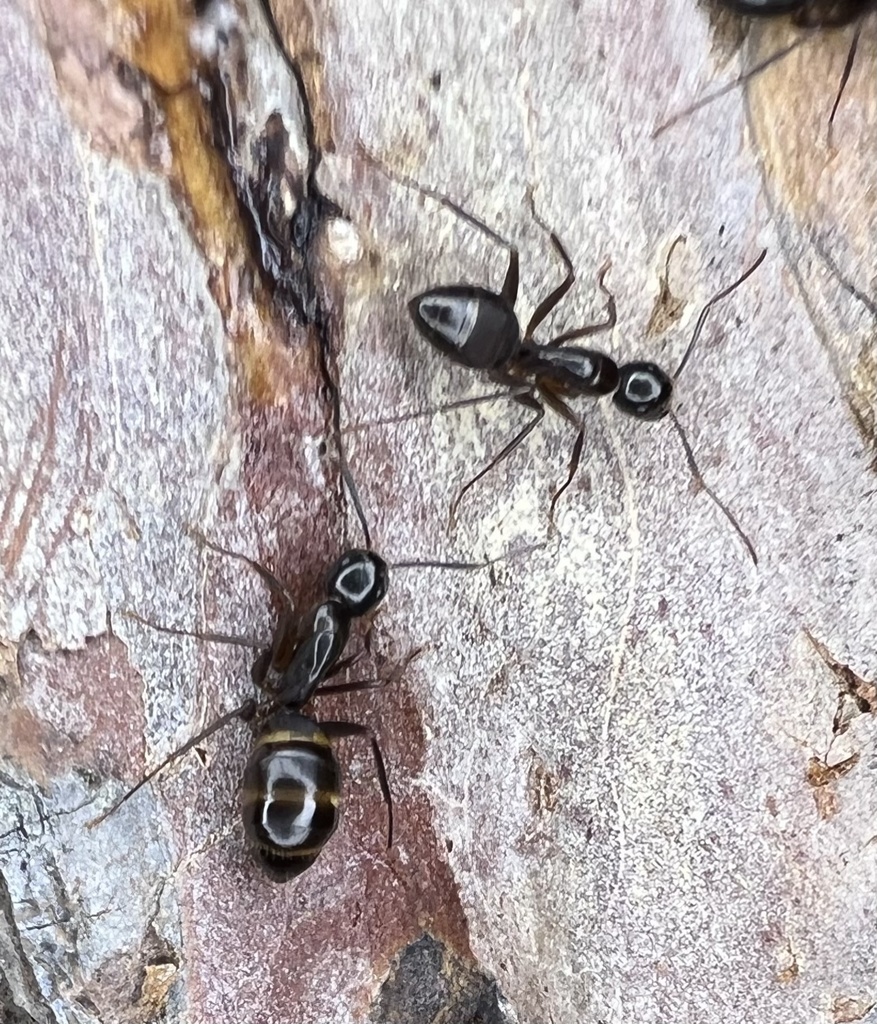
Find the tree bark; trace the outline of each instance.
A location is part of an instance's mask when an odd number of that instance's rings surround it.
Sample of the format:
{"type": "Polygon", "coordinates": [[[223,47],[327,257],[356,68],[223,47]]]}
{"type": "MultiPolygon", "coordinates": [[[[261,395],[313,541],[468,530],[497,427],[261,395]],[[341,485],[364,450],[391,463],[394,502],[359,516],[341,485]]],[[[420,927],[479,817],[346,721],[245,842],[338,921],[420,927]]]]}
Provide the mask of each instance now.
{"type": "Polygon", "coordinates": [[[875,19],[867,21],[830,142],[826,123],[853,29],[818,34],[768,71],[656,135],[671,115],[795,38],[789,22],[746,25],[690,3],[325,3],[273,0],[278,38],[256,0],[216,0],[198,15],[184,0],[14,0],[0,8],[3,225],[8,260],[0,283],[2,648],[0,755],[0,1004],[10,1022],[215,1022],[479,1021],[564,1024],[761,1021],[783,1024],[875,1020],[875,769],[877,290],[875,19]],[[288,584],[302,613],[321,595],[327,565],[364,535],[341,481],[330,376],[339,393],[343,448],[376,548],[390,562],[499,560],[488,570],[396,570],[357,678],[425,649],[388,687],[315,701],[315,717],[368,723],[379,736],[395,800],[396,843],[387,851],[385,816],[367,742],[342,741],[343,823],[310,871],[284,886],[265,879],[245,844],[236,798],[251,736],[235,723],[199,745],[94,828],[87,824],[204,724],[252,696],[249,649],[160,632],[157,626],[269,639],[277,611],[257,575],[199,538],[260,560],[288,584]],[[579,280],[540,332],[542,340],[605,315],[596,272],[608,257],[619,325],[595,342],[617,359],[679,364],[703,304],[769,250],[759,270],[715,308],[676,388],[676,411],[706,485],[734,514],[758,554],[757,568],[721,510],[694,478],[672,424],[624,419],[608,401],[574,401],[586,427],[581,466],[549,531],[548,501],[566,475],[575,429],[553,416],[462,500],[455,531],[445,529],[452,497],[524,423],[521,407],[505,399],[445,412],[439,407],[492,389],[442,358],[413,330],[407,298],[440,283],[501,287],[508,252],[453,208],[455,203],[521,249],[521,323],[564,274],[542,221],[569,249],[579,280]]]}

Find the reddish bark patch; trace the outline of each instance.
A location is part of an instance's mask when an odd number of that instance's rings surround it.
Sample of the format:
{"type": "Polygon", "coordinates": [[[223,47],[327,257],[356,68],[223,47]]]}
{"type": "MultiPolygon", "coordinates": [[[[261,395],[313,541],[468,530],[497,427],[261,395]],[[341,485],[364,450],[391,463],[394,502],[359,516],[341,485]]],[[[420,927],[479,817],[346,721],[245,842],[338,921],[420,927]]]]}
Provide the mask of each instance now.
{"type": "Polygon", "coordinates": [[[125,645],[111,634],[88,640],[83,651],[45,651],[35,638],[24,643],[19,652],[20,685],[3,717],[8,725],[0,737],[0,752],[20,765],[24,770],[43,784],[75,767],[90,769],[101,776],[112,775],[132,780],[142,772],[144,759],[143,735],[144,719],[141,698],[142,680],[129,661],[125,645]]]}

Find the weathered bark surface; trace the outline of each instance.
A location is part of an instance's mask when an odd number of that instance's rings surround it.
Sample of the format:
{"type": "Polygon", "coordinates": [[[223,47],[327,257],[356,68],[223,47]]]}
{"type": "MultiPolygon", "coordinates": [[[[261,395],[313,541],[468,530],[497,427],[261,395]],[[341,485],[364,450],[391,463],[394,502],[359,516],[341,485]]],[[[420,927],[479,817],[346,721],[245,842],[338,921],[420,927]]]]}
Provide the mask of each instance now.
{"type": "MultiPolygon", "coordinates": [[[[728,26],[690,3],[323,3],[275,0],[277,18],[311,96],[320,191],[344,213],[317,232],[312,259],[290,277],[312,295],[297,313],[272,302],[192,74],[192,15],[170,1],[15,0],[0,7],[2,229],[7,256],[0,286],[2,649],[0,756],[0,997],[9,1021],[313,1022],[451,1020],[565,1024],[758,1021],[793,1024],[872,1019],[877,891],[875,694],[877,318],[877,89],[872,18],[828,147],[824,128],[850,36],[835,32],[810,43],[769,73],[652,139],[660,122],[790,37],[790,27],[758,26],[736,50],[728,26]],[[265,880],[245,848],[235,802],[248,731],[230,725],[93,830],[85,824],[206,721],[251,694],[247,651],[161,634],[121,615],[127,610],[166,625],[268,637],[274,611],[256,576],[198,545],[191,529],[273,566],[307,608],[330,558],[361,536],[341,496],[316,352],[320,341],[336,353],[345,424],[360,425],[481,392],[484,383],[444,364],[412,330],[404,300],[434,283],[501,281],[506,255],[446,206],[399,182],[402,175],[450,196],[521,247],[523,320],[562,272],[525,196],[569,246],[580,280],[548,325],[558,331],[603,315],[595,271],[610,256],[620,324],[602,343],[616,356],[678,363],[702,303],[768,247],[768,261],[716,310],[678,388],[679,413],[706,479],[740,520],[760,555],[757,569],[707,494],[696,491],[672,426],[622,421],[608,403],[577,403],[588,419],[581,472],[558,509],[559,534],[539,550],[485,572],[396,572],[374,638],[380,661],[429,645],[397,686],[318,702],[317,715],[368,722],[378,730],[396,798],[397,845],[385,851],[385,818],[367,749],[345,741],[345,821],[314,867],[287,887],[265,880]],[[672,298],[657,310],[660,272],[671,240],[683,233],[669,276],[672,298]]],[[[389,558],[479,558],[545,539],[547,499],[565,474],[572,431],[554,417],[462,503],[456,534],[444,532],[454,493],[515,431],[523,413],[504,402],[349,432],[348,455],[379,550],[389,558]]],[[[255,39],[265,105],[249,112],[258,130],[275,99],[289,134],[292,169],[308,162],[296,85],[253,7],[230,34],[255,39]]]]}

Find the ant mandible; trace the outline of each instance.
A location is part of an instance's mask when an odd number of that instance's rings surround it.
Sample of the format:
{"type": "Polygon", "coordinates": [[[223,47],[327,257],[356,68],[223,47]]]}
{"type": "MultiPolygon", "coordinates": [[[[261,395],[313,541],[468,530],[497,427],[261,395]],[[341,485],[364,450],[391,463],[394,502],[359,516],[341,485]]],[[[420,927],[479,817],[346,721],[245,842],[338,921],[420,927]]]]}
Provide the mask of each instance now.
{"type": "MultiPolygon", "coordinates": [[[[563,346],[568,342],[614,328],[617,318],[615,300],[604,284],[609,262],[600,269],[597,283],[607,297],[607,316],[604,321],[560,334],[543,345],[532,340],[536,330],[576,281],[573,265],[558,236],[541,221],[534,208],[532,193],[528,193],[535,221],[546,230],[567,271],[563,282],[539,303],[522,335],[514,307],[517,297],[519,269],[518,249],[470,214],[464,217],[509,250],[509,263],[502,289],[498,294],[484,288],[463,284],[435,287],[411,298],[408,308],[417,330],[444,356],[461,365],[486,372],[490,380],[508,387],[513,398],[536,414],[483,470],[464,485],[451,504],[451,524],[455,521],[456,510],[464,494],[522,443],[544,416],[544,403],[578,428],[566,482],[553,495],[548,516],[552,523],[557,500],[571,483],[578,467],[584,439],[584,426],[565,400],[580,396],[601,396],[612,394],[614,407],[638,420],[657,420],[669,415],[681,439],[692,474],[727,517],[757,564],[756,552],[733,515],[703,480],[681,426],[669,408],[674,385],[697,343],[710,310],[743,283],[765,259],[766,249],[735,282],[714,295],[702,308],[689,346],[672,376],[652,361],[634,361],[620,365],[602,351],[563,346]]],[[[458,213],[461,209],[449,202],[458,213]]]]}
{"type": "MultiPolygon", "coordinates": [[[[841,28],[856,22],[855,28],[828,121],[828,138],[830,143],[834,121],[854,64],[865,15],[872,10],[877,10],[877,0],[712,0],[715,4],[742,16],[764,19],[790,15],[792,24],[798,28],[809,30],[841,28]]],[[[724,86],[702,98],[670,118],[653,131],[652,138],[656,138],[680,121],[763,72],[806,42],[806,36],[798,39],[765,59],[724,86]]]]}

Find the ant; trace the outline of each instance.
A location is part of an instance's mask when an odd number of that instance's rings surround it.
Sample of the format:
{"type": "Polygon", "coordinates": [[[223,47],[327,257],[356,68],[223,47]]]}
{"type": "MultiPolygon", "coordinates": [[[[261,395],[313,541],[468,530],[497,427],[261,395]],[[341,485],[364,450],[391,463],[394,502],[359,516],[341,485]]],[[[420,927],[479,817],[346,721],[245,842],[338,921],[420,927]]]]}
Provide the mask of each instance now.
{"type": "MultiPolygon", "coordinates": [[[[161,632],[263,650],[250,671],[254,683],[269,696],[263,703],[251,698],[217,718],[151,770],[110,807],[87,824],[92,828],[107,818],[165,768],[235,719],[256,723],[255,741],[242,777],[241,804],[245,834],[268,878],[283,883],[301,874],[312,865],[338,826],[342,778],[332,741],[349,737],[364,737],[370,741],[378,780],[387,811],[387,849],[393,842],[393,805],[385,764],[376,735],[368,726],[346,721],[319,721],[303,713],[303,709],[315,696],[376,688],[395,678],[423,649],[411,651],[387,681],[363,680],[334,684],[326,681],[352,665],[360,655],[342,658],[353,620],[371,614],[386,596],[391,566],[370,548],[346,550],[328,571],[324,597],[301,620],[295,617],[290,593],[272,572],[247,556],[227,550],[198,535],[200,542],[220,554],[240,559],[256,571],[282,603],[283,611],[269,645],[241,637],[212,633],[199,633],[155,624],[129,612],[125,616],[161,632]]],[[[497,559],[480,562],[399,562],[393,569],[424,568],[476,569],[492,565],[497,559]]]]}
{"type": "MultiPolygon", "coordinates": [[[[604,284],[610,264],[606,262],[598,273],[598,285],[607,297],[607,315],[604,321],[562,333],[543,345],[534,342],[534,333],[575,282],[574,267],[558,236],[539,219],[529,192],[529,199],[534,219],[547,233],[567,272],[563,282],[539,303],[522,334],[514,309],[518,290],[519,262],[518,249],[468,213],[465,218],[509,250],[509,264],[500,293],[467,284],[441,286],[419,293],[407,304],[416,328],[438,351],[455,363],[486,372],[492,381],[509,388],[510,396],[536,414],[485,468],[463,486],[452,503],[449,521],[454,524],[457,506],[465,493],[520,445],[542,419],[546,405],[578,428],[567,479],[552,497],[548,518],[552,525],[557,501],[573,480],[578,467],[584,439],[584,425],[568,405],[567,398],[612,395],[615,408],[639,420],[657,420],[669,415],[682,441],[692,474],[726,515],[757,565],[756,551],[729,510],[703,481],[687,439],[670,407],[673,388],[699,338],[710,310],[752,275],[766,256],[766,249],[738,279],[712,297],[701,310],[690,344],[673,376],[651,361],[635,361],[619,365],[602,351],[564,346],[568,342],[614,328],[617,318],[615,300],[604,284]]],[[[679,237],[669,249],[668,262],[679,237]]],[[[424,194],[440,198],[423,188],[424,194]]]]}
{"type": "MultiPolygon", "coordinates": [[[[392,801],[383,758],[375,735],[369,727],[347,722],[318,722],[301,712],[316,694],[370,688],[370,681],[328,685],[324,682],[352,662],[339,660],[348,640],[352,620],[374,610],[387,592],[388,564],[372,551],[353,549],[343,554],[327,574],[326,595],[300,622],[295,619],[289,592],[269,570],[247,557],[200,539],[214,551],[243,560],[260,575],[284,606],[272,640],[253,665],[252,680],[272,697],[262,710],[253,698],[219,717],[157,765],[102,814],[89,823],[89,828],[103,821],[162,770],[236,718],[248,723],[260,715],[256,738],[244,772],[242,787],[242,808],[245,833],[267,875],[277,881],[292,879],[311,866],[337,827],[341,777],[331,740],[349,736],[365,736],[370,739],[380,788],[388,809],[388,847],[392,842],[392,801]]],[[[157,626],[129,613],[130,617],[162,632],[245,646],[257,646],[243,638],[157,626]]]]}
{"type": "MultiPolygon", "coordinates": [[[[869,11],[877,9],[877,0],[712,0],[715,4],[742,16],[761,18],[777,18],[789,14],[792,25],[807,30],[840,28],[856,23],[843,71],[828,121],[828,137],[830,141],[836,114],[854,64],[864,19],[869,11]]],[[[676,114],[653,131],[652,138],[656,138],[678,122],[761,73],[804,43],[807,37],[802,37],[767,58],[724,86],[676,114]]]]}

